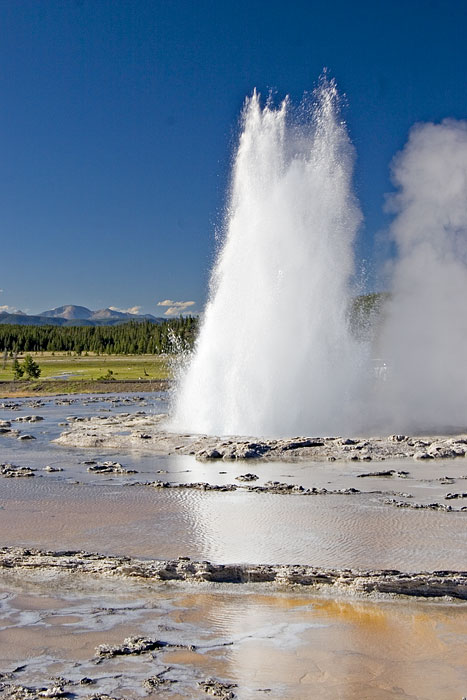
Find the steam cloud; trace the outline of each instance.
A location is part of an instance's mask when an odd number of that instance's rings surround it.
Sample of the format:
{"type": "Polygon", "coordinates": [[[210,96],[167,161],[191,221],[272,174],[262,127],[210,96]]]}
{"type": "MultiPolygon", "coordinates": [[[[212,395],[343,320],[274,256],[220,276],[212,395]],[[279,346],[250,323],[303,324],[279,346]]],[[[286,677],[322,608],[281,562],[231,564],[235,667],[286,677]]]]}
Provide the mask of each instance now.
{"type": "Polygon", "coordinates": [[[387,380],[380,388],[379,404],[384,424],[405,432],[466,426],[467,416],[467,121],[446,120],[439,124],[428,123],[414,126],[404,149],[395,157],[392,167],[393,181],[398,190],[389,203],[396,216],[392,226],[392,232],[398,248],[398,256],[394,267],[392,296],[379,340],[378,354],[386,359],[389,368],[387,380]]]}

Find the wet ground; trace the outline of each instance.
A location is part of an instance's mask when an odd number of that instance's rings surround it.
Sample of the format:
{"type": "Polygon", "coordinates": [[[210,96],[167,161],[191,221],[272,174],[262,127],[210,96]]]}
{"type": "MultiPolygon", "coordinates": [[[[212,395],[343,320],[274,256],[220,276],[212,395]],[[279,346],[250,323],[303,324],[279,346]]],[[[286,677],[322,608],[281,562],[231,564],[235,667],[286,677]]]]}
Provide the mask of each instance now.
{"type": "Polygon", "coordinates": [[[34,469],[32,478],[1,478],[0,537],[3,544],[48,547],[70,548],[164,559],[183,556],[220,562],[277,563],[300,563],[334,567],[394,568],[412,571],[467,568],[467,513],[395,508],[386,502],[391,499],[414,503],[467,504],[467,499],[446,499],[447,494],[467,492],[467,459],[372,463],[348,462],[200,462],[190,455],[153,456],[146,451],[126,451],[69,448],[50,442],[64,430],[66,421],[103,413],[163,413],[168,410],[164,394],[122,397],[51,398],[38,401],[5,401],[7,408],[0,408],[0,420],[8,420],[23,434],[31,434],[35,440],[24,440],[0,435],[1,462],[34,469]],[[333,490],[356,489],[359,493],[304,496],[245,491],[269,481],[333,490]],[[159,480],[177,484],[205,482],[212,484],[235,484],[239,490],[232,492],[215,492],[192,489],[155,489],[142,485],[159,480]],[[88,471],[105,462],[120,464],[127,474],[88,471]],[[30,424],[15,419],[37,414],[44,419],[30,424]],[[259,477],[247,484],[237,479],[246,473],[259,477]],[[382,471],[396,475],[364,476],[382,471]],[[45,467],[63,470],[54,472],[44,471],[45,467]]]}
{"type": "Polygon", "coordinates": [[[263,697],[299,700],[303,698],[392,699],[460,700],[466,686],[465,643],[467,632],[467,610],[465,605],[319,598],[297,593],[259,592],[252,587],[243,589],[241,595],[232,587],[215,588],[137,585],[130,582],[83,581],[78,585],[63,575],[51,591],[50,582],[31,575],[20,582],[13,576],[0,576],[1,625],[0,630],[0,664],[4,673],[25,666],[11,676],[10,682],[28,684],[33,687],[51,687],[59,675],[65,690],[81,697],[100,691],[119,697],[153,697],[143,683],[160,673],[168,681],[154,693],[154,697],[206,698],[199,683],[212,676],[226,684],[236,684],[235,696],[247,700],[263,697]],[[101,643],[120,645],[128,635],[139,635],[162,641],[168,645],[148,653],[100,659],[96,650],[101,643]],[[86,677],[94,683],[80,684],[86,677]]]}
{"type": "Polygon", "coordinates": [[[196,490],[177,490],[161,491],[143,487],[124,487],[111,484],[70,484],[45,477],[30,479],[2,479],[1,485],[0,537],[3,544],[62,549],[82,549],[105,553],[165,559],[183,556],[220,563],[299,563],[341,568],[395,568],[410,571],[442,569],[465,570],[467,545],[466,514],[394,509],[379,502],[377,497],[363,495],[302,497],[270,494],[201,492],[196,490]]]}
{"type": "MultiPolygon", "coordinates": [[[[0,463],[32,468],[32,477],[0,477],[0,540],[3,545],[37,546],[49,549],[69,548],[162,559],[183,556],[223,563],[299,563],[333,567],[394,568],[410,571],[467,568],[467,513],[396,507],[389,501],[467,506],[467,459],[367,462],[200,462],[188,455],[155,456],[133,448],[124,452],[66,447],[50,442],[66,429],[67,418],[142,411],[152,415],[168,411],[165,394],[122,396],[0,400],[0,421],[9,421],[19,435],[0,434],[0,463]],[[246,490],[249,485],[263,485],[270,481],[331,490],[356,489],[359,493],[313,495],[261,493],[246,490]],[[143,484],[157,480],[178,484],[237,484],[236,492],[208,491],[192,488],[158,489],[143,484]],[[106,462],[119,463],[124,471],[87,471],[106,462]],[[14,419],[38,415],[44,419],[30,423],[14,419]],[[239,481],[247,472],[258,478],[251,481],[239,481]],[[35,439],[18,440],[25,433],[35,439]]],[[[168,584],[150,587],[128,582],[95,582],[64,577],[53,581],[1,573],[0,671],[9,672],[26,663],[8,682],[39,686],[58,674],[76,682],[85,677],[98,680],[97,686],[69,685],[66,690],[85,697],[98,690],[120,697],[152,696],[142,682],[173,666],[166,676],[178,682],[157,686],[170,697],[207,697],[199,682],[211,675],[239,686],[228,691],[240,698],[272,697],[283,698],[460,698],[467,693],[467,679],[462,648],[467,638],[467,609],[464,604],[324,599],[306,594],[245,590],[239,593],[230,587],[196,589],[168,584]],[[150,635],[197,649],[166,649],[153,655],[93,661],[97,644],[122,642],[127,635],[150,635]]]]}

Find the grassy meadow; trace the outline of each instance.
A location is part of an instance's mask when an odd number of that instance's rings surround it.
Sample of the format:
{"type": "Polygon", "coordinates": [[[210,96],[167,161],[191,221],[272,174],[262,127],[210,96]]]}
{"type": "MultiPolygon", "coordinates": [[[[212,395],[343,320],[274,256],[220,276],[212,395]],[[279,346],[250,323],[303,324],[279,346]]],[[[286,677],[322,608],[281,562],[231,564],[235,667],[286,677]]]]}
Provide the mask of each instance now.
{"type": "MultiPolygon", "coordinates": [[[[55,353],[34,353],[29,353],[38,364],[41,370],[40,381],[47,380],[63,380],[64,384],[71,380],[75,382],[81,380],[89,381],[114,379],[118,381],[139,380],[160,380],[169,379],[171,375],[170,366],[170,357],[158,355],[85,355],[80,356],[55,353]]],[[[6,362],[0,359],[0,381],[13,381],[13,360],[9,357],[6,362]]],[[[18,355],[17,359],[21,364],[25,355],[18,355]]]]}

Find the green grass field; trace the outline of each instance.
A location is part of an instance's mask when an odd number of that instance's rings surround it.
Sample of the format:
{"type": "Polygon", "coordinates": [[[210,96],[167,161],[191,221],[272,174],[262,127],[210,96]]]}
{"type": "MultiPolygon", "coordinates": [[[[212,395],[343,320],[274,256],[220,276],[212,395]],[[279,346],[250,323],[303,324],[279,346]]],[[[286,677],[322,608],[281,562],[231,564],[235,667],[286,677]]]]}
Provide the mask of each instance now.
{"type": "MultiPolygon", "coordinates": [[[[41,368],[40,380],[69,378],[75,380],[94,380],[102,378],[113,378],[117,380],[164,379],[171,378],[170,360],[167,356],[151,355],[143,355],[127,356],[123,355],[97,356],[70,356],[65,354],[35,353],[29,353],[41,368]],[[109,376],[109,370],[113,374],[109,376]]],[[[13,379],[13,360],[9,358],[4,368],[2,359],[0,362],[0,381],[9,381],[13,379]]],[[[19,363],[23,361],[23,356],[18,356],[19,363]]]]}

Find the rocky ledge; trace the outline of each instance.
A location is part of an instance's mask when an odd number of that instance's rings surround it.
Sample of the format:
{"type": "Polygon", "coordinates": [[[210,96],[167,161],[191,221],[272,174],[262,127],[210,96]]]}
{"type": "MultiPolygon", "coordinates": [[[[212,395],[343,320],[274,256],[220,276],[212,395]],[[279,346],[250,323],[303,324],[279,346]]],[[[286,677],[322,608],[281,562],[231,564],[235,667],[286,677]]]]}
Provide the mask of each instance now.
{"type": "Polygon", "coordinates": [[[121,644],[101,644],[96,649],[96,663],[100,663],[104,659],[112,658],[119,656],[141,655],[150,652],[169,649],[186,649],[193,651],[196,647],[192,645],[177,644],[151,638],[134,636],[126,638],[121,644]]]}
{"type": "Polygon", "coordinates": [[[64,572],[110,577],[123,577],[158,582],[183,582],[192,583],[207,582],[220,584],[265,583],[278,587],[305,586],[317,590],[343,592],[354,594],[387,594],[425,597],[440,597],[447,596],[459,599],[467,599],[467,571],[440,571],[413,573],[389,570],[328,569],[303,565],[280,565],[216,564],[206,561],[198,562],[185,557],[170,561],[152,560],[140,560],[127,557],[116,557],[78,551],[45,551],[15,547],[0,548],[0,569],[11,571],[64,572]]]}
{"type": "MultiPolygon", "coordinates": [[[[85,677],[78,681],[74,681],[59,677],[47,685],[36,687],[27,686],[11,682],[11,678],[14,674],[0,674],[0,699],[5,700],[41,700],[47,698],[54,698],[69,699],[78,697],[78,687],[93,685],[97,682],[92,679],[85,677]]],[[[237,697],[233,690],[238,684],[220,681],[211,677],[197,683],[200,690],[209,695],[225,700],[233,700],[237,697]]],[[[143,682],[143,688],[151,695],[158,694],[172,684],[178,681],[165,675],[173,669],[169,666],[160,672],[150,677],[143,682]]],[[[85,700],[126,700],[122,695],[117,698],[106,693],[97,692],[85,696],[85,700]]]]}
{"type": "Polygon", "coordinates": [[[33,477],[36,470],[29,467],[19,466],[8,463],[2,463],[0,466],[0,475],[7,478],[20,477],[33,477]]]}
{"type": "Polygon", "coordinates": [[[125,449],[129,447],[149,451],[153,454],[190,454],[203,461],[218,460],[258,460],[269,461],[326,460],[365,461],[409,458],[420,460],[463,458],[467,455],[467,434],[452,436],[413,437],[402,435],[392,435],[384,437],[300,437],[285,439],[250,439],[243,437],[220,438],[202,435],[174,434],[166,429],[167,415],[143,415],[139,414],[125,414],[103,415],[84,418],[70,416],[67,428],[56,440],[58,444],[76,447],[109,448],[125,449]]]}

